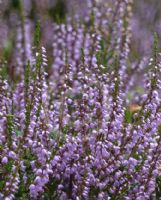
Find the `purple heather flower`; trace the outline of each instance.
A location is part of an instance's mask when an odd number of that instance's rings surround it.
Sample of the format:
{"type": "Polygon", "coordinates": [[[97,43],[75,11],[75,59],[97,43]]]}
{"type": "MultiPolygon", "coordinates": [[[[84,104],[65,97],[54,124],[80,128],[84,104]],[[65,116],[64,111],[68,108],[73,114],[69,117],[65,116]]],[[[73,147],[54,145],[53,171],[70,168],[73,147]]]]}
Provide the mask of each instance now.
{"type": "Polygon", "coordinates": [[[9,155],[10,158],[15,159],[16,157],[16,156],[15,152],[11,151],[10,151],[8,155],[9,155]]]}
{"type": "Polygon", "coordinates": [[[4,164],[7,164],[8,162],[8,158],[7,157],[3,157],[1,162],[4,164]]]}

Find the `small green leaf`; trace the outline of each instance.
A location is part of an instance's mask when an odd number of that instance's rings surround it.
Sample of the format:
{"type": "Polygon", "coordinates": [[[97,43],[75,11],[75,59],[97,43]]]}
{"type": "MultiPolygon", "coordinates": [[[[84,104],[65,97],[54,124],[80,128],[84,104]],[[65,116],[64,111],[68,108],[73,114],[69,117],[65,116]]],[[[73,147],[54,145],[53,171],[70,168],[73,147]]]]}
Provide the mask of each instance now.
{"type": "Polygon", "coordinates": [[[56,131],[53,131],[49,133],[49,138],[52,139],[56,139],[58,134],[56,131]]]}
{"type": "Polygon", "coordinates": [[[160,135],[161,133],[161,123],[158,127],[158,131],[160,135]]]}
{"type": "Polygon", "coordinates": [[[66,18],[66,5],[64,1],[62,0],[57,0],[54,5],[54,6],[49,9],[49,15],[56,23],[60,24],[64,22],[65,22],[66,18]]]}
{"type": "Polygon", "coordinates": [[[125,111],[125,123],[132,123],[133,113],[128,109],[126,110],[125,111]]]}
{"type": "Polygon", "coordinates": [[[85,49],[81,48],[81,59],[84,65],[85,61],[85,57],[84,50],[85,49]]]}
{"type": "Polygon", "coordinates": [[[157,177],[156,180],[156,199],[160,199],[161,197],[161,177],[157,177]]]}
{"type": "Polygon", "coordinates": [[[22,132],[18,130],[16,130],[16,136],[18,137],[22,135],[22,132]]]}
{"type": "Polygon", "coordinates": [[[5,45],[3,51],[3,56],[5,60],[9,60],[10,57],[12,52],[13,46],[12,41],[11,40],[7,40],[5,43],[5,45]]]}
{"type": "Polygon", "coordinates": [[[3,147],[1,143],[0,146],[0,153],[3,149],[3,147]]]}
{"type": "Polygon", "coordinates": [[[21,5],[20,2],[20,0],[12,0],[11,2],[11,6],[16,9],[19,10],[21,5]]]}
{"type": "Polygon", "coordinates": [[[36,28],[34,38],[34,44],[38,49],[40,45],[41,29],[40,26],[40,21],[37,21],[36,26],[36,28]]]}
{"type": "Polygon", "coordinates": [[[4,166],[4,170],[8,173],[10,173],[12,170],[13,162],[15,161],[10,161],[4,166]]]}
{"type": "Polygon", "coordinates": [[[0,181],[0,191],[4,191],[3,190],[5,186],[5,181],[1,180],[3,181],[0,181]]]}

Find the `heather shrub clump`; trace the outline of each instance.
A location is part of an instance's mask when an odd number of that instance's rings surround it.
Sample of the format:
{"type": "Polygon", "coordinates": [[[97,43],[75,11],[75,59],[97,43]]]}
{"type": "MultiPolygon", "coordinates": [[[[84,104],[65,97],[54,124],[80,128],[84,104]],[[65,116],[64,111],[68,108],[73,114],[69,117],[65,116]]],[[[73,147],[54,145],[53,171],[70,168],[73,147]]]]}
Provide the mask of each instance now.
{"type": "MultiPolygon", "coordinates": [[[[1,58],[0,69],[0,200],[28,199],[37,200],[41,199],[80,200],[103,200],[107,199],[144,200],[161,198],[161,180],[160,176],[161,164],[161,101],[160,97],[161,83],[161,55],[158,49],[159,43],[157,34],[154,33],[153,43],[149,57],[143,57],[139,60],[134,58],[131,42],[132,31],[131,26],[131,21],[133,4],[133,0],[119,1],[96,1],[88,0],[84,19],[80,12],[70,12],[60,20],[60,16],[54,15],[55,21],[52,26],[52,52],[49,53],[43,45],[41,28],[41,24],[38,20],[33,37],[31,33],[32,26],[28,18],[21,12],[23,19],[18,25],[12,61],[15,65],[10,65],[7,60],[1,58]]],[[[21,4],[21,11],[24,9],[21,4]]]]}

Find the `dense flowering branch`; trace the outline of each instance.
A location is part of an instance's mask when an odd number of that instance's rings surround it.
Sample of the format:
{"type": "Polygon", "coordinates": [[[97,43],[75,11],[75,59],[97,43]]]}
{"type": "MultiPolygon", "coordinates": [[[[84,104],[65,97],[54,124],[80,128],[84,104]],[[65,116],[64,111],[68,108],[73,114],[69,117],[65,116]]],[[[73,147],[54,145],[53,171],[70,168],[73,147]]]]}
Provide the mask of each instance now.
{"type": "Polygon", "coordinates": [[[133,63],[130,58],[130,43],[131,33],[130,20],[132,13],[132,0],[119,0],[110,8],[110,3],[105,5],[103,1],[88,0],[89,11],[83,23],[79,17],[75,20],[68,16],[66,22],[61,24],[53,23],[53,48],[52,63],[50,67],[46,49],[42,45],[40,38],[40,22],[36,27],[33,49],[29,36],[30,24],[23,20],[23,26],[18,29],[17,47],[20,51],[15,55],[17,63],[14,76],[6,73],[10,68],[3,62],[0,71],[0,199],[12,200],[17,199],[52,199],[69,200],[96,199],[100,200],[109,199],[144,199],[156,199],[156,178],[158,178],[161,161],[160,153],[161,149],[161,106],[160,91],[161,87],[160,72],[161,65],[157,37],[155,33],[153,53],[146,68],[147,58],[133,63]],[[134,99],[129,99],[128,94],[134,91],[135,84],[138,80],[137,75],[145,71],[143,90],[143,94],[138,94],[139,98],[138,105],[133,105],[134,99]]]}

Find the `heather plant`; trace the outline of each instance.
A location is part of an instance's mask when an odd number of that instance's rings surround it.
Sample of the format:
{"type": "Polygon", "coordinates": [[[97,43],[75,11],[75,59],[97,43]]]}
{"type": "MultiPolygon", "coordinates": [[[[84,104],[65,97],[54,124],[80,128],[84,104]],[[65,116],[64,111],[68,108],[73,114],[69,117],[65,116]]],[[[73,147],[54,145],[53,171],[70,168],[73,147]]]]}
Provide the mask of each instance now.
{"type": "Polygon", "coordinates": [[[160,96],[161,82],[160,78],[161,56],[158,47],[159,42],[156,32],[153,40],[152,55],[134,61],[131,57],[131,22],[133,1],[129,0],[123,1],[110,1],[106,4],[102,1],[87,0],[88,7],[85,19],[78,13],[70,13],[62,18],[60,12],[52,17],[56,20],[53,24],[52,53],[48,54],[46,49],[43,45],[43,34],[40,21],[36,24],[34,38],[31,33],[32,23],[24,14],[22,5],[20,7],[22,20],[18,25],[14,56],[15,67],[9,64],[5,57],[0,64],[0,199],[10,200],[17,199],[36,199],[84,200],[124,199],[129,200],[133,199],[140,200],[157,199],[161,198],[161,181],[160,177],[161,163],[161,103],[160,96]]]}

